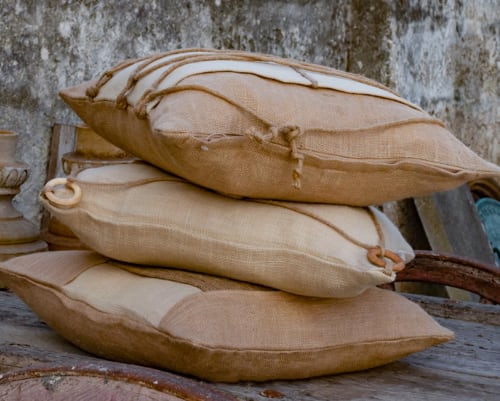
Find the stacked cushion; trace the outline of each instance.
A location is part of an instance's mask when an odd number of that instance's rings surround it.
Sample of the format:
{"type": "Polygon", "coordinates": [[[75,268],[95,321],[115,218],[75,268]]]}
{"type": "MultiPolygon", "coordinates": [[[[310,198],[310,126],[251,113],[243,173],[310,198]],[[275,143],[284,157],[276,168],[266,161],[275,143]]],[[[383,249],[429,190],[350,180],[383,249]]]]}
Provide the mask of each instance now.
{"type": "Polygon", "coordinates": [[[204,49],[185,49],[125,62],[104,72],[99,79],[60,91],[61,96],[94,132],[145,162],[91,168],[47,183],[39,199],[48,211],[72,231],[91,250],[55,252],[20,257],[0,264],[0,277],[52,327],[75,345],[102,357],[163,368],[215,381],[294,379],[365,369],[384,364],[454,337],[416,305],[397,294],[375,287],[395,280],[395,275],[415,254],[394,225],[373,205],[449,189],[479,177],[500,176],[500,168],[480,158],[454,137],[441,122],[387,88],[362,77],[320,66],[253,53],[204,49]]]}
{"type": "Polygon", "coordinates": [[[366,208],[335,205],[241,200],[227,197],[194,185],[147,164],[133,163],[87,169],[59,185],[47,184],[41,197],[41,202],[51,214],[68,227],[90,248],[106,256],[126,262],[179,268],[226,277],[268,286],[301,295],[319,297],[350,297],[358,295],[368,288],[393,281],[395,277],[394,263],[386,259],[385,267],[373,264],[368,258],[369,249],[385,248],[385,252],[391,251],[400,258],[403,264],[409,262],[414,256],[413,250],[386,216],[374,207],[366,208]],[[81,198],[68,203],[75,193],[81,194],[81,198]]]}
{"type": "Polygon", "coordinates": [[[441,122],[382,85],[358,76],[319,66],[254,53],[201,49],[184,49],[135,60],[129,60],[103,73],[101,78],[62,90],[61,96],[81,118],[99,134],[121,148],[165,170],[200,185],[231,196],[342,204],[364,206],[451,189],[475,178],[500,175],[500,168],[480,158],[453,136],[441,122]]]}
{"type": "Polygon", "coordinates": [[[167,369],[215,381],[294,379],[365,369],[385,364],[453,337],[452,333],[438,324],[418,306],[393,292],[372,288],[357,297],[349,299],[333,299],[307,298],[226,279],[177,270],[123,264],[90,251],[50,251],[23,256],[0,263],[0,278],[58,333],[81,348],[102,357],[167,369]]]}

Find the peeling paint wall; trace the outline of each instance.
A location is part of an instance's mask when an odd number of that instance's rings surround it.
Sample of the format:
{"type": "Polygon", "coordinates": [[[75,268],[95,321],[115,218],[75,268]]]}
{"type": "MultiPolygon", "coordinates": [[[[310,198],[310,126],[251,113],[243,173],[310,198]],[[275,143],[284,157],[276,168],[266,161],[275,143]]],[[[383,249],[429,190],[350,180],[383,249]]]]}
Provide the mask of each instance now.
{"type": "Polygon", "coordinates": [[[79,123],[78,119],[58,97],[58,89],[95,77],[103,70],[124,59],[184,47],[204,47],[231,48],[268,53],[322,64],[366,75],[394,88],[403,95],[445,121],[461,140],[487,159],[500,164],[500,149],[498,129],[500,118],[499,91],[499,52],[500,8],[497,0],[458,1],[384,0],[292,0],[288,1],[242,0],[212,0],[184,1],[162,0],[134,1],[44,1],[16,0],[2,3],[0,7],[0,129],[16,131],[20,137],[16,157],[30,165],[31,175],[15,200],[16,206],[33,222],[39,221],[38,193],[44,183],[51,129],[54,123],[79,123]]]}

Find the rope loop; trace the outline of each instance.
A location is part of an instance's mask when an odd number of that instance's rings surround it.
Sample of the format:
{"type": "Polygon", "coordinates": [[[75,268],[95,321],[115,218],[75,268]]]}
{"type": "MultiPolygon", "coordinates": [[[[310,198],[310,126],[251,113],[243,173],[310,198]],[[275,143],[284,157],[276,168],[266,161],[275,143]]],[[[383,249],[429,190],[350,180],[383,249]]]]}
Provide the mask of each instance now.
{"type": "Polygon", "coordinates": [[[42,195],[46,197],[50,204],[56,207],[65,209],[73,207],[79,203],[82,197],[82,191],[80,187],[74,182],[68,178],[56,178],[49,181],[44,187],[42,191],[42,195]],[[57,195],[55,191],[57,186],[63,186],[72,191],[72,197],[62,197],[57,195]]]}
{"type": "Polygon", "coordinates": [[[397,272],[402,271],[405,267],[404,262],[400,256],[393,252],[385,249],[380,245],[368,249],[367,257],[370,262],[376,266],[384,268],[384,273],[391,276],[393,272],[397,272]],[[390,260],[393,263],[387,263],[386,259],[390,260]]]}

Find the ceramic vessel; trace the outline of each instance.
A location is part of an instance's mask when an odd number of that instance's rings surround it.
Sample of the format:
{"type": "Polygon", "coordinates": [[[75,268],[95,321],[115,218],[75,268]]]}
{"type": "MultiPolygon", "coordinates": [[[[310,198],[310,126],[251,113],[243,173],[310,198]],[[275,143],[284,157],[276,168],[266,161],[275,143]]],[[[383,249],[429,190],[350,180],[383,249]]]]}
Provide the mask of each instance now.
{"type": "Polygon", "coordinates": [[[75,151],[62,155],[62,165],[64,173],[69,175],[82,169],[112,164],[131,163],[139,159],[129,154],[123,150],[115,146],[100,136],[88,126],[76,126],[76,138],[75,151]]]}
{"type": "Polygon", "coordinates": [[[16,161],[15,157],[15,153],[18,135],[9,131],[0,131],[0,260],[5,260],[15,256],[35,252],[47,250],[47,244],[40,240],[38,228],[32,223],[25,219],[21,213],[13,206],[12,201],[15,196],[19,193],[21,185],[28,179],[29,167],[24,163],[16,161]]]}

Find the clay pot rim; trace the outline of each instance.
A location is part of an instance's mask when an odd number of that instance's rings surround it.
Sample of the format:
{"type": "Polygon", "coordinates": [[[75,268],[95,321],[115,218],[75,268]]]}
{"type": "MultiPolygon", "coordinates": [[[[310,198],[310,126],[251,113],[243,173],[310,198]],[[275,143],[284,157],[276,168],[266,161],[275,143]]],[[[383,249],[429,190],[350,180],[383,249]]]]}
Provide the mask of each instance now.
{"type": "Polygon", "coordinates": [[[0,128],[0,135],[13,136],[17,136],[18,134],[13,131],[7,130],[1,130],[0,128]]]}

